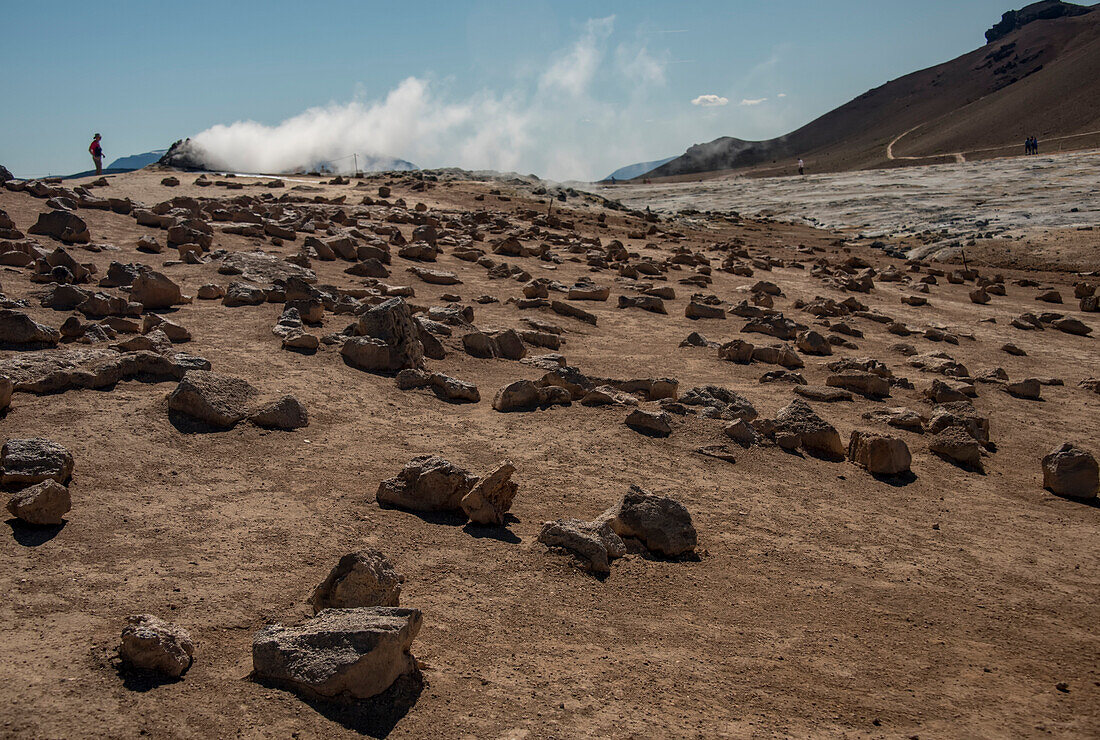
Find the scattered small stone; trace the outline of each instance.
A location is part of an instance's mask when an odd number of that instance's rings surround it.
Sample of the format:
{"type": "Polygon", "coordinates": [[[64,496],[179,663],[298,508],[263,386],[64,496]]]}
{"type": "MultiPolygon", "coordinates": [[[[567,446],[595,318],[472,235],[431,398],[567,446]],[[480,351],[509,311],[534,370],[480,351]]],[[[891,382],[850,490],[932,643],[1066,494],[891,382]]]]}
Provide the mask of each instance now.
{"type": "Polygon", "coordinates": [[[853,396],[851,392],[842,388],[837,387],[802,385],[796,385],[793,390],[794,393],[809,400],[831,403],[834,402],[853,401],[853,396]]]}
{"type": "Polygon", "coordinates": [[[50,479],[62,484],[67,484],[72,475],[74,464],[73,458],[69,451],[59,444],[43,438],[24,438],[22,439],[9,439],[0,450],[0,481],[4,484],[36,484],[50,479]]]}
{"type": "Polygon", "coordinates": [[[953,463],[981,471],[982,467],[981,456],[981,447],[975,439],[960,427],[954,426],[949,426],[936,433],[929,445],[930,451],[953,463]]]}
{"type": "Polygon", "coordinates": [[[523,411],[543,407],[555,405],[568,405],[572,400],[572,395],[567,389],[557,386],[540,386],[529,380],[519,380],[502,387],[497,393],[493,401],[493,408],[499,412],[523,411]]]}
{"type": "Polygon", "coordinates": [[[1100,480],[1097,461],[1091,453],[1073,443],[1067,442],[1050,451],[1042,460],[1044,478],[1043,483],[1044,487],[1059,495],[1078,499],[1087,500],[1096,498],[1100,480]]]}
{"type": "Polygon", "coordinates": [[[761,444],[763,440],[761,436],[753,426],[744,419],[739,419],[724,427],[723,432],[729,437],[745,448],[761,444]]]}
{"type": "Polygon", "coordinates": [[[395,607],[399,605],[401,586],[405,579],[382,552],[369,548],[342,557],[324,580],[314,590],[308,601],[316,613],[329,608],[344,609],[366,607],[395,607]]]}
{"type": "Polygon", "coordinates": [[[255,634],[252,646],[253,674],[256,678],[291,690],[307,698],[348,703],[370,698],[383,692],[403,676],[418,673],[416,662],[410,652],[411,644],[422,626],[422,613],[414,608],[380,607],[326,609],[299,626],[269,625],[255,634]]]}
{"type": "Polygon", "coordinates": [[[299,400],[292,395],[287,394],[257,409],[250,414],[249,420],[258,426],[284,430],[293,430],[308,426],[309,422],[306,410],[299,400]]]}
{"type": "Polygon", "coordinates": [[[71,498],[67,487],[51,478],[40,483],[17,492],[8,502],[7,509],[12,515],[29,524],[41,526],[53,526],[62,524],[64,514],[71,510],[71,498]]]}
{"type": "Polygon", "coordinates": [[[1030,378],[1021,381],[1010,383],[1006,383],[1003,387],[1004,391],[1017,398],[1033,400],[1040,400],[1041,386],[1040,381],[1034,378],[1030,378]]]}
{"type": "Polygon", "coordinates": [[[178,678],[189,669],[193,661],[194,645],[188,632],[180,627],[151,615],[145,614],[127,617],[128,626],[124,628],[119,653],[122,662],[132,668],[160,673],[172,678],[178,678]]]}
{"type": "Polygon", "coordinates": [[[895,407],[891,408],[879,409],[863,413],[863,418],[870,421],[884,423],[890,426],[917,433],[923,432],[924,420],[920,414],[903,407],[895,407]]]}
{"type": "Polygon", "coordinates": [[[471,521],[481,524],[500,526],[504,523],[504,517],[510,508],[519,486],[510,479],[516,468],[509,462],[503,462],[495,470],[479,480],[461,500],[461,506],[471,521]]]}
{"type": "Polygon", "coordinates": [[[846,451],[839,434],[835,428],[816,414],[812,408],[802,400],[795,399],[778,413],[775,419],[776,441],[782,445],[783,441],[832,458],[842,458],[846,451]]]}
{"type": "Polygon", "coordinates": [[[652,494],[633,484],[628,493],[615,505],[603,513],[596,521],[600,523],[606,522],[620,538],[636,538],[650,551],[668,557],[677,557],[694,551],[697,543],[697,534],[688,511],[681,503],[669,497],[652,494]]]}
{"type": "Polygon", "coordinates": [[[911,464],[911,455],[904,441],[896,437],[858,430],[852,430],[848,447],[848,456],[851,461],[865,468],[871,473],[892,476],[909,472],[911,464]]]}
{"type": "Polygon", "coordinates": [[[168,407],[172,410],[219,428],[229,428],[249,416],[253,401],[259,394],[257,389],[244,380],[208,371],[192,370],[186,373],[175,390],[168,396],[168,407]]]}
{"type": "Polygon", "coordinates": [[[632,429],[648,436],[665,437],[669,436],[672,430],[670,422],[672,418],[665,412],[651,412],[640,409],[634,409],[627,417],[624,423],[632,429]]]}
{"type": "Polygon", "coordinates": [[[477,477],[440,456],[422,455],[412,459],[396,477],[384,480],[379,485],[376,497],[378,503],[415,511],[453,511],[462,509],[461,502],[477,482],[477,477]]]}
{"type": "Polygon", "coordinates": [[[598,574],[610,573],[610,561],[626,554],[625,544],[606,521],[585,522],[574,518],[568,518],[544,523],[537,540],[546,546],[564,550],[572,554],[591,572],[598,574]]]}

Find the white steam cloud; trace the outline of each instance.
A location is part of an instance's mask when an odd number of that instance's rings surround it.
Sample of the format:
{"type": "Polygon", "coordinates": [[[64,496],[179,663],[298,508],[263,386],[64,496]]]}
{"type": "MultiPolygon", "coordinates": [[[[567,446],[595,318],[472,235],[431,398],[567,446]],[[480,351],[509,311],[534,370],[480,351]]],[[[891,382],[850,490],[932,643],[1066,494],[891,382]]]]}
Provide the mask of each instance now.
{"type": "Polygon", "coordinates": [[[446,89],[417,76],[405,79],[382,99],[314,107],[273,126],[246,120],[213,127],[191,137],[212,168],[278,174],[332,160],[335,171],[349,172],[353,166],[350,154],[380,158],[403,158],[423,167],[459,166],[464,168],[530,172],[555,179],[595,179],[641,155],[652,155],[653,138],[663,132],[647,132],[639,123],[652,115],[651,91],[664,85],[666,60],[637,41],[611,45],[614,17],[589,20],[575,43],[544,64],[541,76],[506,92],[484,91],[460,100],[447,99],[446,89]]]}
{"type": "Polygon", "coordinates": [[[695,106],[708,107],[726,106],[729,102],[728,98],[713,94],[705,94],[697,97],[690,102],[695,106]]]}

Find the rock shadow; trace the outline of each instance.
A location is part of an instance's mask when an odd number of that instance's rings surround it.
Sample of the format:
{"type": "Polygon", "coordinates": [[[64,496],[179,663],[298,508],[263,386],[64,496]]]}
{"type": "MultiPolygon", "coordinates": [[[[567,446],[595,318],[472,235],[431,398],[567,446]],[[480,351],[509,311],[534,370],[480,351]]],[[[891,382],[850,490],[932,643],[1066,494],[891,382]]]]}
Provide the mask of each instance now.
{"type": "Polygon", "coordinates": [[[503,525],[488,525],[480,524],[470,521],[465,524],[463,531],[476,539],[494,539],[509,544],[520,544],[523,540],[508,528],[511,524],[521,521],[516,517],[510,514],[505,514],[503,525]]]}
{"type": "Polygon", "coordinates": [[[638,556],[647,561],[666,563],[696,563],[701,562],[701,556],[694,550],[675,556],[671,556],[650,550],[642,541],[634,537],[622,537],[623,541],[629,554],[638,556]]]}
{"type": "Polygon", "coordinates": [[[572,407],[572,401],[568,402],[544,404],[527,405],[504,409],[493,409],[499,413],[513,414],[530,413],[542,411],[548,411],[554,408],[561,407],[572,407]]]}
{"type": "MultiPolygon", "coordinates": [[[[358,734],[374,738],[386,738],[416,704],[426,684],[422,672],[418,668],[412,672],[399,677],[387,690],[371,698],[347,703],[338,703],[310,697],[302,697],[303,702],[323,716],[358,734]]],[[[271,688],[286,690],[286,687],[252,675],[252,680],[261,685],[271,688]]]]}
{"type": "Polygon", "coordinates": [[[0,342],[0,350],[25,352],[34,351],[55,349],[57,345],[47,342],[32,342],[28,343],[6,342],[0,342]]]}
{"type": "Polygon", "coordinates": [[[671,433],[660,432],[642,427],[626,425],[635,432],[643,436],[655,439],[664,439],[669,437],[671,433]]]}
{"type": "Polygon", "coordinates": [[[1044,489],[1058,499],[1088,507],[1098,509],[1100,509],[1100,498],[1094,496],[1092,499],[1084,499],[1058,494],[1048,487],[1044,489]]]}
{"type": "Polygon", "coordinates": [[[934,454],[942,460],[960,469],[984,476],[986,473],[983,466],[980,461],[977,465],[972,465],[955,460],[948,456],[942,453],[934,452],[934,454]]]}
{"type": "Polygon", "coordinates": [[[228,431],[228,429],[215,426],[195,419],[175,410],[169,410],[168,415],[169,421],[176,430],[182,433],[189,434],[210,434],[228,431]]]}
{"type": "Polygon", "coordinates": [[[161,686],[181,682],[183,677],[171,677],[158,672],[133,668],[118,659],[115,665],[116,672],[127,690],[137,693],[145,693],[161,686]]]}
{"type": "Polygon", "coordinates": [[[468,519],[463,513],[452,511],[422,511],[409,509],[378,501],[379,509],[403,512],[417,517],[426,523],[437,525],[456,527],[461,527],[467,524],[468,519]]]}
{"type": "Polygon", "coordinates": [[[910,470],[896,475],[890,475],[879,473],[871,473],[872,477],[878,481],[894,487],[904,487],[911,484],[917,480],[917,476],[910,470]]]}
{"type": "Polygon", "coordinates": [[[381,377],[395,379],[399,371],[379,370],[368,370],[355,364],[346,357],[341,354],[341,359],[346,366],[357,371],[381,377]]]}
{"type": "Polygon", "coordinates": [[[809,449],[803,448],[806,455],[815,459],[823,461],[836,463],[845,461],[846,459],[845,455],[841,454],[834,454],[819,450],[809,449]]]}
{"type": "Polygon", "coordinates": [[[12,530],[13,537],[18,544],[25,547],[37,547],[51,540],[59,534],[67,524],[67,520],[63,520],[60,525],[33,525],[14,517],[7,520],[6,522],[12,530]]]}
{"type": "Polygon", "coordinates": [[[438,399],[443,401],[452,405],[462,405],[479,403],[479,401],[473,401],[468,399],[448,397],[443,390],[435,387],[430,388],[430,389],[438,399]]]}

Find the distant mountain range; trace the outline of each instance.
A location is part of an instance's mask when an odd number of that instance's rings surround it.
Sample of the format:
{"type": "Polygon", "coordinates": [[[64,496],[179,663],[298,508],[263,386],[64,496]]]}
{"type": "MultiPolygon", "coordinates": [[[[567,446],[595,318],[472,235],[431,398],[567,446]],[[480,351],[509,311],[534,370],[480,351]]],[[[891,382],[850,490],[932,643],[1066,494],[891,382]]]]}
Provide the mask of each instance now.
{"type": "MultiPolygon", "coordinates": [[[[168,150],[155,150],[149,152],[118,158],[102,169],[104,174],[118,174],[136,170],[157,162],[168,150]]],[[[84,177],[96,174],[94,169],[63,176],[65,180],[84,177]]]]}
{"type": "Polygon", "coordinates": [[[725,137],[689,148],[684,154],[644,174],[648,177],[697,177],[706,173],[735,172],[757,176],[794,175],[798,159],[804,159],[808,173],[953,162],[1023,153],[1024,138],[1038,136],[1042,150],[1100,148],[1100,5],[1086,6],[1047,0],[1007,13],[986,35],[991,43],[949,62],[904,76],[867,92],[793,132],[769,141],[749,141],[725,137]]]}
{"type": "Polygon", "coordinates": [[[677,158],[675,156],[649,162],[638,163],[625,166],[618,169],[606,177],[604,181],[613,180],[627,180],[635,178],[645,174],[658,167],[677,158]]]}
{"type": "Polygon", "coordinates": [[[108,165],[108,169],[125,170],[133,170],[140,169],[150,164],[157,162],[168,150],[155,150],[140,154],[136,154],[123,157],[117,159],[108,165]]]}

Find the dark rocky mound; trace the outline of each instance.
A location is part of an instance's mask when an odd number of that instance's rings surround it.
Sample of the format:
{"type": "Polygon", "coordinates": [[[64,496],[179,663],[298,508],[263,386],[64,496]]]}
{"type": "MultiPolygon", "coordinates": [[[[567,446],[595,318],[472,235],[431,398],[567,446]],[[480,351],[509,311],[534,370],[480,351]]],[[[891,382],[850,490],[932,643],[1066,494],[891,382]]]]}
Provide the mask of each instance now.
{"type": "Polygon", "coordinates": [[[14,179],[11,172],[4,166],[0,165],[0,183],[6,182],[10,180],[14,179]]]}
{"type": "Polygon", "coordinates": [[[196,146],[188,139],[177,140],[159,160],[158,164],[183,170],[208,170],[204,152],[196,146]]]}
{"type": "Polygon", "coordinates": [[[985,32],[986,43],[992,43],[1033,22],[1040,20],[1050,20],[1059,18],[1076,16],[1091,12],[1094,8],[1063,2],[1059,0],[1043,0],[1027,6],[1018,11],[1012,10],[1003,14],[1001,21],[985,32]]]}

